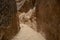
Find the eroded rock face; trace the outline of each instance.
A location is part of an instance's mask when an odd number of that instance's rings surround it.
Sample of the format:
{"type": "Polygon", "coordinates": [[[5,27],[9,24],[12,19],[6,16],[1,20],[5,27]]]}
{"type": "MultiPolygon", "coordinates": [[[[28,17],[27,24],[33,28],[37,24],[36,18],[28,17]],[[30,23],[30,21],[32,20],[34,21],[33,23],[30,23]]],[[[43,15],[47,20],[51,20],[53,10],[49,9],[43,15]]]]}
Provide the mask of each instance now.
{"type": "Polygon", "coordinates": [[[16,2],[20,4],[20,6],[18,8],[22,5],[22,7],[18,10],[21,12],[27,12],[34,7],[35,1],[36,0],[19,0],[19,2],[16,2]],[[21,3],[22,1],[23,3],[21,3]],[[26,2],[24,2],[24,1],[25,1],[26,2]]]}
{"type": "Polygon", "coordinates": [[[17,33],[19,29],[18,28],[18,22],[17,24],[18,20],[17,13],[17,9],[15,0],[0,0],[0,40],[9,40],[17,33]]]}
{"type": "Polygon", "coordinates": [[[42,31],[45,35],[46,36],[46,40],[60,40],[60,1],[58,0],[37,0],[36,11],[37,23],[38,24],[37,29],[38,32],[42,31]]]}

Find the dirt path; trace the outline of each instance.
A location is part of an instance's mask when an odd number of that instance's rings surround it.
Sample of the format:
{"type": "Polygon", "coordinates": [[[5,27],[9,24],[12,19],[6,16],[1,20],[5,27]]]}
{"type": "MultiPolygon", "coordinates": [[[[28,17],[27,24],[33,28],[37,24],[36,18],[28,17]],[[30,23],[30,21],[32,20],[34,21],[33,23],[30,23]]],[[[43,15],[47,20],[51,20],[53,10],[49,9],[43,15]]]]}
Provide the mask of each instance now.
{"type": "Polygon", "coordinates": [[[23,24],[20,24],[21,28],[21,30],[19,32],[12,40],[45,40],[43,36],[35,31],[27,25],[23,24]]]}

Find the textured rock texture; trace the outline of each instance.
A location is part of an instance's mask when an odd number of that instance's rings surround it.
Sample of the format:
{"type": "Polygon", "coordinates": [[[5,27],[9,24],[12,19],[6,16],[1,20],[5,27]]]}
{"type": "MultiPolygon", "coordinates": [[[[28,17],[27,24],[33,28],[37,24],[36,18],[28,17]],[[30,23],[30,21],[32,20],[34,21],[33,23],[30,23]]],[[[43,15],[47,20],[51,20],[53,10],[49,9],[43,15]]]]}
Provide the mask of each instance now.
{"type": "Polygon", "coordinates": [[[17,33],[19,29],[18,28],[18,22],[17,24],[18,20],[17,13],[17,9],[15,0],[0,0],[0,40],[9,40],[17,33]]]}

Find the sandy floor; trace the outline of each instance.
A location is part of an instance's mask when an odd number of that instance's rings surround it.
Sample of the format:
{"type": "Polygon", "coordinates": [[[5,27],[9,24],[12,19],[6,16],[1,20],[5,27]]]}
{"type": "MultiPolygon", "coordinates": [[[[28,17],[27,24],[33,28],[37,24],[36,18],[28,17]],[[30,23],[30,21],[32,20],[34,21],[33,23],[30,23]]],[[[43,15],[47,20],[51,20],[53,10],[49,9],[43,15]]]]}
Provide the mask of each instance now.
{"type": "Polygon", "coordinates": [[[12,40],[45,40],[43,36],[35,31],[27,25],[23,24],[20,24],[21,28],[21,30],[19,32],[12,40]]]}

